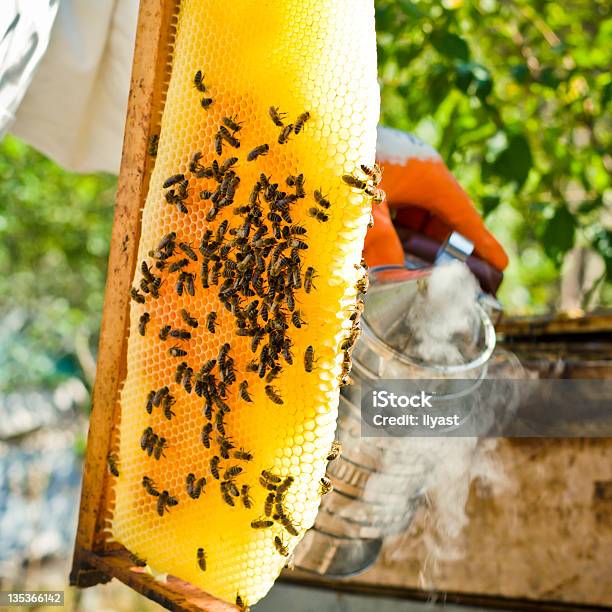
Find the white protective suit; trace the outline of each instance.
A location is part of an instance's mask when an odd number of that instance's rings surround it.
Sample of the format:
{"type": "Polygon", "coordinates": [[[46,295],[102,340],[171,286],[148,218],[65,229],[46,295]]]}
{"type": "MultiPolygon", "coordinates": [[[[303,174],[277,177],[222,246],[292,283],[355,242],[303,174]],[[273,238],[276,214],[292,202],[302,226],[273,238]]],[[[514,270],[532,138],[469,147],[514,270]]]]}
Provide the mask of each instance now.
{"type": "Polygon", "coordinates": [[[0,137],[9,131],[41,151],[67,169],[80,172],[103,171],[118,173],[120,162],[139,0],[0,0],[0,137]]]}

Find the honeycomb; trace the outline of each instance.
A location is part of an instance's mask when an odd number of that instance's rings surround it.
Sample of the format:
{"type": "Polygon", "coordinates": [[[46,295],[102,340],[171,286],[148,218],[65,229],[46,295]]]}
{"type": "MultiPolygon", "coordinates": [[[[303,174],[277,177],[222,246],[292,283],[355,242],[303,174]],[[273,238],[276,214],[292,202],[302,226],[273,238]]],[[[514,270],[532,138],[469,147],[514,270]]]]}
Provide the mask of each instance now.
{"type": "Polygon", "coordinates": [[[358,325],[357,296],[365,284],[361,256],[377,180],[368,169],[374,165],[378,103],[373,0],[183,0],[179,10],[171,74],[162,120],[156,160],[143,213],[137,267],[133,281],[126,377],[120,395],[121,412],[111,536],[147,563],[154,573],[175,575],[224,600],[246,606],[264,597],[316,515],[321,496],[329,487],[324,471],[334,435],[340,383],[345,380],[358,325]]]}

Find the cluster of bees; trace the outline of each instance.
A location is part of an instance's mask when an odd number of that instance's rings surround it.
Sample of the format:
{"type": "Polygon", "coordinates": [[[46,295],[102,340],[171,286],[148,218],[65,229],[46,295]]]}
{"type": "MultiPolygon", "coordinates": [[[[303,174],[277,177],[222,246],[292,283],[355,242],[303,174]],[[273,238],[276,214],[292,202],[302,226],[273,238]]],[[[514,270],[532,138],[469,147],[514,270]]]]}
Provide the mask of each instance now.
{"type": "MultiPolygon", "coordinates": [[[[199,191],[199,200],[210,206],[205,218],[211,224],[223,209],[231,206],[238,223],[232,227],[227,219],[205,231],[197,248],[170,232],[148,253],[150,260],[141,262],[139,284],[131,289],[131,297],[139,305],[158,298],[160,286],[174,277],[173,286],[178,295],[194,296],[198,287],[206,290],[215,288],[220,304],[233,315],[237,335],[248,338],[253,357],[245,368],[262,379],[267,398],[277,406],[285,403],[273,381],[295,360],[289,329],[306,325],[295,296],[300,289],[309,294],[315,287],[316,269],[302,263],[303,253],[308,247],[306,228],[294,221],[292,211],[307,194],[304,174],[289,175],[279,182],[262,173],[244,200],[236,203],[236,192],[241,180],[237,173],[238,157],[231,155],[222,161],[224,148],[239,149],[241,124],[236,117],[223,117],[214,138],[214,148],[218,157],[208,165],[202,164],[202,152],[194,153],[188,166],[190,177],[181,172],[168,177],[163,183],[165,201],[186,215],[189,211],[187,201],[195,198],[189,182],[193,179],[211,181],[212,187],[199,191]]],[[[156,332],[161,342],[166,342],[168,355],[178,360],[174,380],[179,389],[203,399],[203,415],[206,421],[200,432],[200,440],[205,449],[217,449],[210,459],[209,476],[217,483],[224,503],[231,507],[254,508],[249,485],[238,482],[246,463],[253,460],[252,453],[236,445],[226,430],[225,418],[231,409],[227,401],[231,386],[238,382],[230,344],[222,344],[216,357],[196,367],[181,359],[189,356],[189,342],[200,324],[211,334],[215,333],[218,315],[213,310],[200,322],[183,307],[181,311],[182,326],[163,325],[156,332]]],[[[278,524],[291,536],[298,536],[300,527],[294,523],[286,507],[286,496],[295,478],[263,470],[258,483],[267,491],[262,515],[251,522],[252,529],[266,529],[278,524]]],[[[379,188],[380,168],[361,165],[361,176],[343,175],[343,182],[380,202],[385,196],[379,188]]],[[[269,117],[279,129],[278,144],[282,146],[301,133],[310,118],[310,112],[303,112],[291,123],[277,107],[269,107],[269,117]]],[[[146,411],[151,415],[156,408],[170,421],[175,415],[172,408],[177,400],[168,386],[148,391],[146,411]]],[[[359,320],[364,304],[360,300],[351,315],[352,327],[341,348],[344,353],[342,384],[348,384],[352,349],[359,333],[359,320]]],[[[144,491],[156,500],[157,513],[162,516],[179,503],[178,497],[159,489],[150,477],[145,475],[142,480],[144,491]]],[[[164,457],[167,440],[148,426],[141,435],[141,450],[157,461],[164,457]]],[[[328,221],[332,204],[321,188],[312,191],[315,204],[306,213],[321,223],[328,221]]],[[[190,498],[196,500],[206,491],[207,477],[188,473],[184,487],[190,498]]],[[[208,96],[202,71],[198,70],[193,79],[194,88],[202,95],[201,106],[206,109],[214,103],[208,96]]],[[[316,366],[315,348],[308,345],[303,356],[304,371],[311,374],[316,366]]],[[[247,164],[269,153],[270,145],[264,142],[245,155],[247,164]]],[[[138,333],[143,336],[150,332],[151,316],[145,311],[138,321],[138,333]]],[[[238,396],[245,402],[253,402],[247,379],[238,383],[238,396]]],[[[274,535],[274,547],[283,558],[289,555],[288,546],[280,535],[274,535]]],[[[195,560],[202,571],[206,571],[206,552],[198,547],[195,560]]],[[[319,483],[319,494],[325,494],[333,488],[325,476],[319,483]]],[[[327,459],[334,460],[340,452],[339,443],[334,443],[327,459]]],[[[367,277],[365,273],[356,286],[359,291],[367,290],[367,277]]],[[[156,154],[159,136],[150,142],[149,153],[156,154]]],[[[112,472],[118,476],[115,459],[112,472]]],[[[238,594],[236,604],[244,605],[238,594]]]]}

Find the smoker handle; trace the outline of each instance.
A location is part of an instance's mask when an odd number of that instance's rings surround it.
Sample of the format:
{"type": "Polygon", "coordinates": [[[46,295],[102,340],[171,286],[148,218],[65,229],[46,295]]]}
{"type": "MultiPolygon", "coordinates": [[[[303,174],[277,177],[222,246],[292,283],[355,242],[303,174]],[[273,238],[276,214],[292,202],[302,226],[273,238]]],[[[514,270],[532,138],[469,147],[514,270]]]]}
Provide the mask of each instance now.
{"type": "MultiPolygon", "coordinates": [[[[433,264],[442,245],[442,243],[412,231],[402,226],[396,225],[396,229],[400,237],[404,251],[409,254],[417,257],[429,263],[433,264]]],[[[472,254],[465,261],[468,267],[478,280],[483,291],[491,295],[495,296],[500,285],[503,279],[503,273],[498,270],[480,258],[472,254]]]]}

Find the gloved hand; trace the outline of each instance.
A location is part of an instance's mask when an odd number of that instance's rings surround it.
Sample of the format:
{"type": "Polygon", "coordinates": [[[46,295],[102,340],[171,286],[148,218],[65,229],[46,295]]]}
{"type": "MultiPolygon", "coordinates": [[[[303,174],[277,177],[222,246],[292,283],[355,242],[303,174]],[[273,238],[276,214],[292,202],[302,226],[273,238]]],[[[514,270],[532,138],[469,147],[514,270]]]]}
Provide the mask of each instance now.
{"type": "Polygon", "coordinates": [[[501,271],[508,265],[508,258],[500,244],[487,229],[469,197],[452,175],[436,151],[412,135],[390,128],[380,127],[378,131],[377,160],[383,171],[381,187],[386,193],[386,202],[373,208],[374,227],[370,229],[366,237],[364,255],[368,266],[391,264],[404,264],[403,248],[391,220],[389,208],[396,211],[396,224],[411,229],[442,243],[452,231],[457,231],[474,243],[474,254],[501,271]]]}

